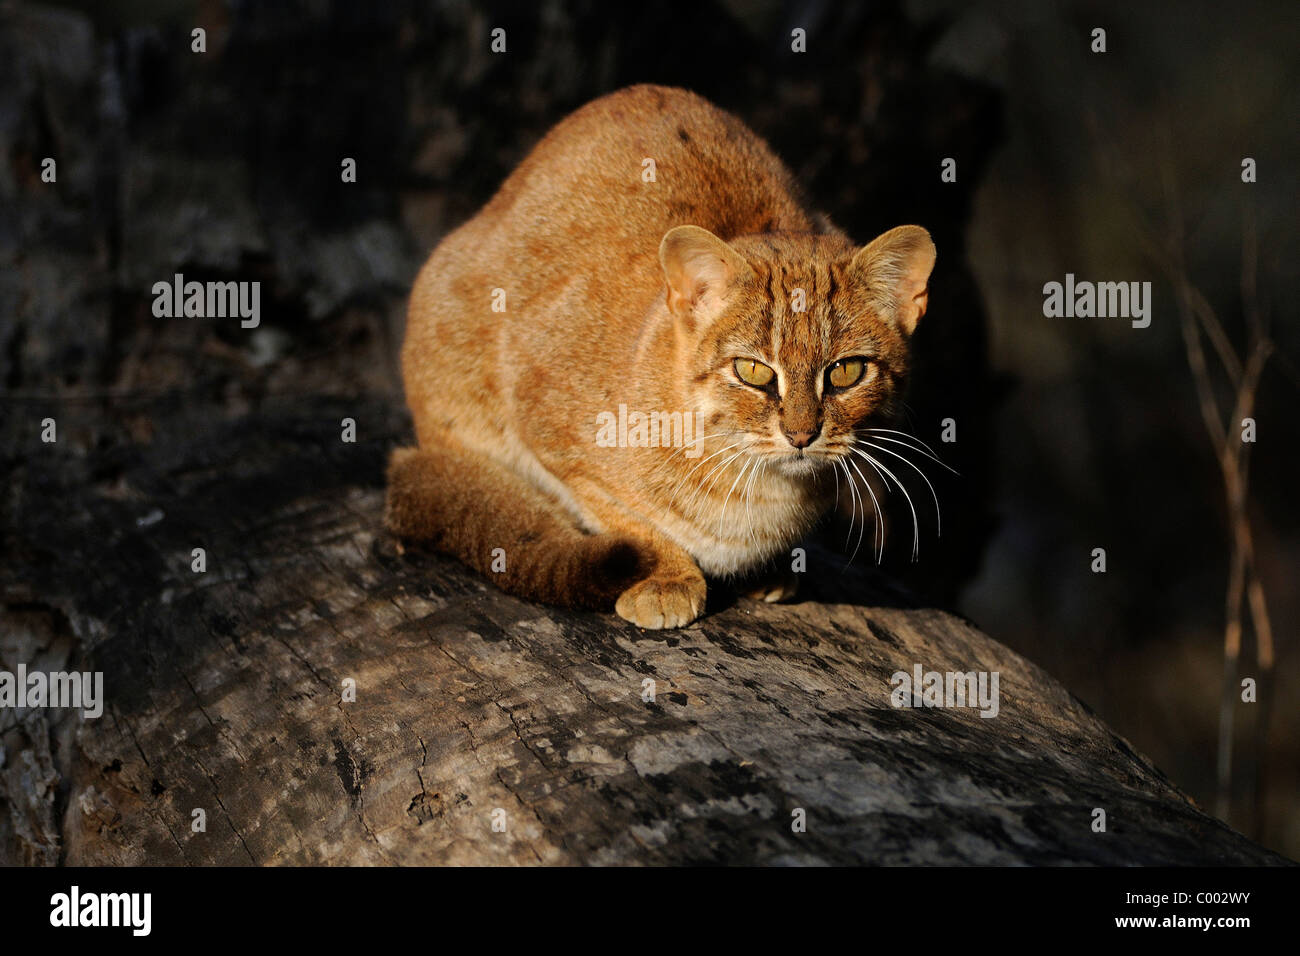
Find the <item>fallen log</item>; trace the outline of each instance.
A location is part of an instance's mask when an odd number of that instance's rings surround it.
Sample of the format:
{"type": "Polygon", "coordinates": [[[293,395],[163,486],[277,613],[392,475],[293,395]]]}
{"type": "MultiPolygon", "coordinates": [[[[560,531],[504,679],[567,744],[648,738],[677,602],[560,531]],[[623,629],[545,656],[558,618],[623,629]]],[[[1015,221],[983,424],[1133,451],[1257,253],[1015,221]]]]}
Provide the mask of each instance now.
{"type": "Polygon", "coordinates": [[[520,602],[443,557],[401,547],[381,529],[383,459],[409,427],[396,401],[311,398],[268,402],[252,416],[233,419],[180,403],[154,422],[154,440],[144,445],[94,440],[107,420],[65,408],[27,408],[5,432],[6,483],[0,665],[104,672],[106,707],[99,720],[52,708],[0,712],[0,863],[81,864],[1249,864],[1285,862],[1207,815],[1051,677],[956,615],[914,605],[902,591],[815,548],[809,554],[807,597],[794,605],[761,604],[714,589],[709,615],[684,631],[642,632],[614,615],[572,612],[520,602]],[[1000,694],[995,718],[971,708],[893,707],[891,675],[924,670],[998,673],[1000,694]],[[18,424],[53,414],[66,423],[62,443],[46,446],[18,424]],[[359,441],[340,442],[341,418],[356,418],[359,441]],[[193,548],[204,548],[206,570],[196,573],[193,548]]]}

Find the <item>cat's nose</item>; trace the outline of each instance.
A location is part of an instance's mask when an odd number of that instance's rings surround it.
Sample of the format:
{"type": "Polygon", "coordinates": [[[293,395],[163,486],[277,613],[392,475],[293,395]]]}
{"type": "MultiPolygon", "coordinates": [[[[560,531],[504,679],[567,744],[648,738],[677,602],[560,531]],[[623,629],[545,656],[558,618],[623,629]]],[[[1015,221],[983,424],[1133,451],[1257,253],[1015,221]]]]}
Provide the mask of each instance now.
{"type": "Polygon", "coordinates": [[[812,443],[817,436],[817,433],[810,431],[800,431],[794,432],[782,430],[785,436],[792,446],[798,449],[803,449],[812,443]]]}

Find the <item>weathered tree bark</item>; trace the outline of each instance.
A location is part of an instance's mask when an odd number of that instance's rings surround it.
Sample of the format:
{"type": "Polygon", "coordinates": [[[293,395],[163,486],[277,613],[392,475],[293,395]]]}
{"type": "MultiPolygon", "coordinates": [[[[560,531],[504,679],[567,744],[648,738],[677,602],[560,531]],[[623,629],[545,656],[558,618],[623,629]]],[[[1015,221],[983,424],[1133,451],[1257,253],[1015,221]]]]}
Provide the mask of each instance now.
{"type": "Polygon", "coordinates": [[[247,3],[195,22],[182,5],[155,24],[108,4],[85,14],[40,4],[0,4],[0,207],[0,349],[0,669],[102,670],[108,707],[98,720],[55,709],[0,710],[0,863],[842,862],[1117,863],[1279,862],[1199,810],[1047,675],[957,618],[915,605],[886,582],[813,554],[804,604],[777,607],[716,597],[711,615],[684,632],[641,633],[612,615],[578,614],[519,603],[444,558],[398,550],[379,527],[385,452],[409,437],[392,362],[406,289],[430,245],[484,202],[530,145],[571,108],[623,84],[648,80],[689,86],[732,110],[773,141],[820,208],[860,239],[900,222],[925,223],[941,246],[930,311],[917,339],[916,412],[933,427],[960,395],[963,441],[952,449],[963,483],[945,499],[943,560],[916,569],[917,587],[948,596],[974,571],[989,522],[989,382],[980,302],[962,252],[964,223],[999,124],[993,91],[929,67],[933,31],[908,23],[897,4],[808,5],[818,56],[792,55],[786,12],[766,4],[749,24],[710,0],[682,9],[551,0],[510,8],[510,58],[493,55],[485,41],[497,5],[333,5],[308,11],[247,3]],[[153,317],[151,288],[174,276],[264,282],[264,324],[248,332],[229,320],[153,317]],[[889,675],[919,663],[928,670],[998,670],[1001,714],[890,707],[889,675]],[[938,184],[934,157],[962,156],[960,182],[938,184]],[[195,23],[209,28],[208,54],[190,52],[195,23]],[[356,418],[359,443],[340,442],[341,418],[356,418]],[[362,171],[356,184],[338,179],[344,155],[362,171]],[[58,442],[40,441],[42,418],[57,420],[58,442]],[[191,571],[192,549],[206,549],[207,572],[191,571]],[[1094,807],[1107,811],[1107,833],[1092,832],[1094,807]],[[41,178],[45,159],[58,158],[57,181],[41,178]]]}
{"type": "MultiPolygon", "coordinates": [[[[92,864],[749,863],[1193,864],[1282,862],[1202,812],[1049,675],[955,616],[922,607],[813,553],[808,578],[821,599],[785,606],[721,599],[699,624],[677,632],[642,632],[611,614],[576,613],[522,603],[438,555],[400,550],[380,528],[384,452],[408,427],[395,402],[274,401],[254,417],[215,424],[210,409],[159,417],[149,446],[69,452],[92,413],[61,409],[66,443],[9,445],[1,582],[3,664],[104,671],[107,707],[98,721],[61,711],[0,712],[0,862],[92,864]],[[925,669],[1000,672],[1000,714],[988,720],[969,709],[894,709],[889,700],[891,673],[925,669]],[[361,441],[341,443],[337,422],[355,416],[361,441]],[[206,549],[206,573],[190,570],[194,547],[206,549]],[[1107,832],[1092,832],[1093,808],[1106,810],[1107,832]],[[206,811],[206,832],[192,832],[195,809],[206,811]],[[791,829],[795,810],[806,811],[806,833],[791,829]],[[355,681],[356,702],[343,701],[346,680],[355,681]]],[[[46,410],[31,407],[14,420],[37,422],[46,410]]]]}

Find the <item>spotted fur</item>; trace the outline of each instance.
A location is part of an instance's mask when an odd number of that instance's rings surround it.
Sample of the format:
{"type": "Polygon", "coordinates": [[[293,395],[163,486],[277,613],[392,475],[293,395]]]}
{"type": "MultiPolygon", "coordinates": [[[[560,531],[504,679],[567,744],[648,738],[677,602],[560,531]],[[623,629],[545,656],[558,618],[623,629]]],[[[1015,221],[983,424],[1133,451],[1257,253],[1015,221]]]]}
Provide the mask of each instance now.
{"type": "Polygon", "coordinates": [[[418,275],[409,306],[402,370],[419,448],[397,450],[389,467],[388,525],[398,534],[431,542],[493,578],[505,590],[547,603],[608,608],[644,627],[685,626],[701,614],[706,594],[705,577],[751,573],[796,544],[830,507],[840,476],[833,462],[863,423],[891,421],[898,411],[909,365],[908,339],[924,310],[934,247],[921,227],[899,226],[862,248],[804,208],[788,172],[763,141],[736,119],[684,90],[639,85],[599,99],[566,118],[539,143],[480,213],[441,242],[418,275]],[[697,413],[703,438],[692,448],[599,447],[596,416],[621,406],[636,410],[697,413]],[[860,383],[842,390],[828,389],[826,373],[833,361],[854,356],[870,358],[860,383]],[[754,359],[776,370],[772,388],[760,389],[739,380],[735,359],[754,359]],[[492,312],[494,290],[504,290],[506,312],[492,312]],[[643,180],[647,157],[654,161],[654,182],[643,180]]]}

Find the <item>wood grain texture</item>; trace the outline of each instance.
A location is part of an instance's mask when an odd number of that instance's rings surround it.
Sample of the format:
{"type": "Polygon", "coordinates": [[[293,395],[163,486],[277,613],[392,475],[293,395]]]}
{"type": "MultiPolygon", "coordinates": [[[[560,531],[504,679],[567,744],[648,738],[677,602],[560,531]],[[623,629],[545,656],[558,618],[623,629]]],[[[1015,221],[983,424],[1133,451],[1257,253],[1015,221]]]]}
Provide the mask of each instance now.
{"type": "Polygon", "coordinates": [[[954,615],[910,605],[903,593],[814,551],[807,582],[815,599],[780,607],[716,594],[704,620],[680,632],[642,632],[611,614],[568,612],[516,601],[443,557],[399,548],[380,528],[384,454],[409,428],[395,401],[298,399],[269,401],[251,418],[200,410],[159,415],[152,443],[131,446],[82,440],[126,414],[60,408],[66,442],[42,447],[17,422],[38,422],[47,409],[25,407],[6,430],[0,663],[103,670],[108,707],[98,721],[51,709],[0,717],[0,862],[91,864],[1062,864],[1282,863],[1198,809],[1150,764],[1044,672],[954,615]],[[1002,710],[991,720],[971,710],[898,710],[889,705],[890,674],[919,664],[931,670],[998,670],[1002,710]],[[337,423],[346,414],[358,419],[359,443],[341,443],[337,423]],[[207,549],[207,573],[190,571],[191,548],[207,549]],[[1091,832],[1092,808],[1106,809],[1108,833],[1091,832]],[[207,832],[191,832],[193,809],[206,810],[207,832]],[[791,832],[794,809],[806,810],[807,832],[791,832]],[[344,679],[356,680],[356,703],[341,702],[344,679]],[[491,829],[495,809],[505,811],[506,832],[491,829]],[[642,700],[645,679],[655,681],[655,701],[642,700]]]}

